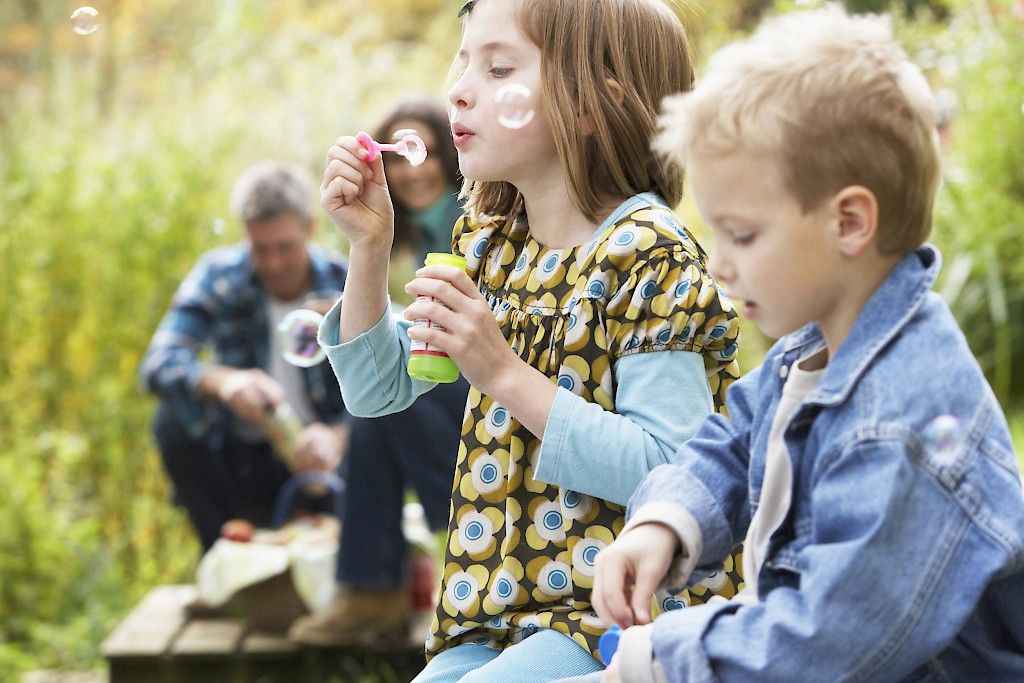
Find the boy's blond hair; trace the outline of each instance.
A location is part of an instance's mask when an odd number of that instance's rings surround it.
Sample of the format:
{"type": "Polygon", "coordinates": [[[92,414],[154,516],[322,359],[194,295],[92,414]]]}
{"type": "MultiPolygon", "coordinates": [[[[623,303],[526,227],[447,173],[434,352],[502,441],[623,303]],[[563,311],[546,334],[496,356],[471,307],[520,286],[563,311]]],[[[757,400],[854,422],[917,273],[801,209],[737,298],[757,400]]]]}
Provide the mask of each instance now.
{"type": "MultiPolygon", "coordinates": [[[[647,191],[658,192],[674,205],[681,201],[683,185],[682,169],[661,159],[651,151],[650,142],[656,130],[659,104],[665,96],[692,88],[693,72],[687,36],[681,21],[662,0],[515,0],[514,12],[522,32],[540,48],[542,56],[542,91],[537,94],[544,107],[535,114],[546,117],[554,138],[554,150],[563,165],[573,200],[584,215],[593,221],[611,196],[628,196],[647,191]],[[586,115],[593,132],[588,136],[580,130],[580,115],[586,115]],[[622,93],[615,92],[606,79],[616,81],[622,93]]],[[[522,199],[515,187],[506,182],[465,182],[463,188],[467,209],[476,214],[511,216],[522,210],[522,199]]],[[[459,15],[470,13],[475,2],[466,2],[459,15]]]]}
{"type": "Polygon", "coordinates": [[[724,154],[739,151],[770,156],[781,164],[786,185],[806,212],[846,186],[863,185],[875,195],[879,208],[878,250],[884,254],[905,254],[925,241],[930,231],[932,206],[940,175],[936,128],[937,108],[925,79],[892,37],[888,21],[878,16],[849,17],[839,6],[831,5],[819,10],[793,13],[765,21],[752,37],[722,49],[711,58],[708,71],[693,92],[666,99],[655,148],[684,167],[688,156],[724,154]]]}

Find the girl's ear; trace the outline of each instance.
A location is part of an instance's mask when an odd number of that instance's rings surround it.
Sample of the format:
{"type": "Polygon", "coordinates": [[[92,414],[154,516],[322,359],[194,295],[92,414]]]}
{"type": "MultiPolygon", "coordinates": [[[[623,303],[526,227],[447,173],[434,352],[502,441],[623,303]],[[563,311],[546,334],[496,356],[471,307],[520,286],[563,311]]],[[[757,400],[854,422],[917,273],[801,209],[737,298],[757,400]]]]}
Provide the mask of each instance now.
{"type": "Polygon", "coordinates": [[[854,185],[843,188],[832,199],[834,210],[838,220],[838,239],[841,252],[847,256],[856,257],[876,239],[878,227],[878,204],[874,193],[862,186],[854,185]]]}
{"type": "MultiPolygon", "coordinates": [[[[605,83],[612,97],[617,104],[621,105],[624,99],[624,90],[620,84],[614,79],[609,77],[605,79],[605,83]]],[[[593,124],[589,114],[581,114],[580,119],[580,130],[586,136],[593,134],[593,124]]]]}

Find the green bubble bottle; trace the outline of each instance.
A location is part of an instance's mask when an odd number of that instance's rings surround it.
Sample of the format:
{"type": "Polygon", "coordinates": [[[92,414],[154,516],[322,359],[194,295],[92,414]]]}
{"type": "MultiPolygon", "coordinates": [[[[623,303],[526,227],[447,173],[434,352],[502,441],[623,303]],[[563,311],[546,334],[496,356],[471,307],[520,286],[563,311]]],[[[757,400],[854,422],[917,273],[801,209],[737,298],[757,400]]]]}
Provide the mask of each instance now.
{"type": "MultiPolygon", "coordinates": [[[[459,369],[447,354],[433,346],[424,342],[412,341],[410,357],[408,363],[408,373],[412,378],[423,381],[435,383],[450,383],[456,381],[459,376],[459,369]]],[[[467,264],[464,257],[445,253],[428,253],[425,258],[425,266],[440,265],[452,266],[464,270],[467,264]]],[[[441,327],[428,320],[416,320],[413,326],[422,327],[441,327]]],[[[417,300],[432,300],[432,297],[420,296],[417,300]]]]}

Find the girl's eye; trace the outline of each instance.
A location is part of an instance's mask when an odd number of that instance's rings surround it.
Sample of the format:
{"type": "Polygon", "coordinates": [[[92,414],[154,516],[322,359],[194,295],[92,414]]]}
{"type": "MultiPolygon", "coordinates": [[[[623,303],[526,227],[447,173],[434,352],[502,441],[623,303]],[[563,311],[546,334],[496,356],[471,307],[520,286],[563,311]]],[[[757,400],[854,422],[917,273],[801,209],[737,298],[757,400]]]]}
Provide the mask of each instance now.
{"type": "Polygon", "coordinates": [[[504,78],[508,76],[512,73],[512,69],[508,67],[499,67],[495,66],[490,69],[490,73],[497,78],[504,78]]]}
{"type": "Polygon", "coordinates": [[[732,237],[732,242],[736,245],[741,246],[750,244],[754,238],[754,234],[752,233],[741,235],[736,235],[732,237]]]}

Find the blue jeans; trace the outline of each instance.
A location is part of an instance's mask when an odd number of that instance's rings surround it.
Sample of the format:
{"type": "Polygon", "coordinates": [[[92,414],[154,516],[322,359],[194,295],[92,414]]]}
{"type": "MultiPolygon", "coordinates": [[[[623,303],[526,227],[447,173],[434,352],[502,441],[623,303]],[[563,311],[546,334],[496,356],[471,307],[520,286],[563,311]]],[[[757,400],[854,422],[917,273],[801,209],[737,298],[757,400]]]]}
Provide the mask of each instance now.
{"type": "Polygon", "coordinates": [[[445,529],[448,521],[452,484],[469,384],[461,377],[456,383],[439,385],[419,398],[404,411],[376,418],[357,418],[353,420],[350,447],[342,466],[346,487],[339,511],[342,526],[337,573],[337,582],[359,588],[391,588],[401,586],[405,578],[406,543],[402,531],[402,513],[407,488],[413,488],[423,507],[431,530],[445,529]]]}
{"type": "Polygon", "coordinates": [[[521,642],[502,650],[475,643],[461,644],[448,649],[435,656],[412,683],[491,683],[505,681],[520,683],[545,683],[568,677],[603,671],[603,667],[582,647],[566,635],[551,629],[541,629],[521,642]]]}

